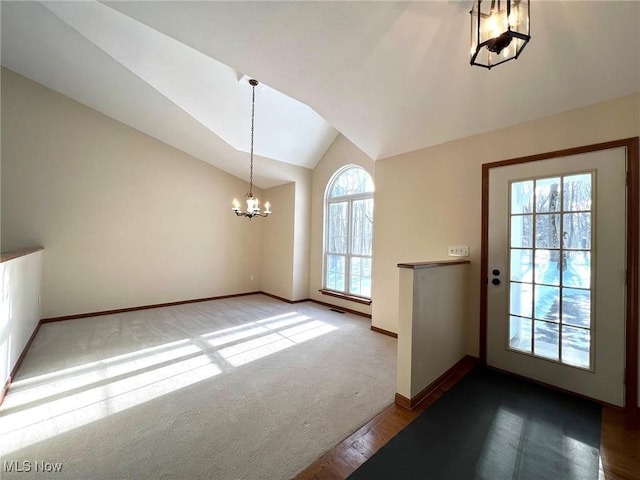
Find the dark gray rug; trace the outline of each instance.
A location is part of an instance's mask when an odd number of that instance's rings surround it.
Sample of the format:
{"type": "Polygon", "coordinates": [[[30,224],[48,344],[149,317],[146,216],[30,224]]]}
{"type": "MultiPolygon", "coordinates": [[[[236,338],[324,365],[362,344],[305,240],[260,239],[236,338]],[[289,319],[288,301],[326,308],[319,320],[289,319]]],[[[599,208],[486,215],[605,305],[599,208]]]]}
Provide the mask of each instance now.
{"type": "Polygon", "coordinates": [[[601,418],[601,407],[596,403],[548,389],[521,379],[483,368],[476,368],[418,417],[348,478],[352,480],[401,479],[493,480],[514,479],[585,480],[598,480],[601,418]]]}

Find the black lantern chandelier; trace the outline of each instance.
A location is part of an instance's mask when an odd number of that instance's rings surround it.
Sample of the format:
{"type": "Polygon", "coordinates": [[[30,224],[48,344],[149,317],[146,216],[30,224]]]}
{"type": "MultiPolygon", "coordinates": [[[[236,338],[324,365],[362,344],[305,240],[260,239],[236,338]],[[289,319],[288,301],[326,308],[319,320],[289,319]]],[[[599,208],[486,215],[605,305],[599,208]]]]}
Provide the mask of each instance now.
{"type": "Polygon", "coordinates": [[[471,12],[471,57],[470,64],[490,69],[495,66],[512,59],[517,59],[530,39],[530,9],[529,0],[475,0],[471,12]]]}
{"type": "Polygon", "coordinates": [[[256,216],[263,217],[267,217],[271,212],[269,202],[265,202],[265,209],[262,213],[259,204],[259,200],[253,196],[252,190],[253,186],[253,174],[254,152],[254,137],[255,115],[255,88],[258,84],[258,81],[250,78],[249,83],[252,87],[252,101],[251,124],[250,162],[250,187],[248,192],[245,196],[247,205],[246,211],[241,211],[239,201],[236,199],[233,200],[233,212],[238,216],[243,216],[251,219],[256,216]]]}

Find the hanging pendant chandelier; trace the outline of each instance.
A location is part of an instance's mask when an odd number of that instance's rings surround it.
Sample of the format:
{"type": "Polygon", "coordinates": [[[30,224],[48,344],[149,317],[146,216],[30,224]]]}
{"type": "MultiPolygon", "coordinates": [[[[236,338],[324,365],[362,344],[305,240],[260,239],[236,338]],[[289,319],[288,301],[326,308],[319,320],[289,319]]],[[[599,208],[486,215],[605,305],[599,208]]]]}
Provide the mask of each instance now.
{"type": "Polygon", "coordinates": [[[530,39],[530,9],[529,0],[475,0],[471,12],[471,57],[470,64],[490,69],[495,66],[510,60],[518,58],[530,39]]]}
{"type": "Polygon", "coordinates": [[[250,162],[250,184],[248,193],[245,195],[247,206],[246,211],[242,211],[240,208],[240,202],[236,199],[233,200],[233,212],[238,216],[243,216],[251,219],[256,216],[263,217],[267,217],[271,212],[269,202],[265,202],[265,208],[264,212],[261,212],[258,199],[254,197],[252,192],[253,184],[254,145],[255,108],[255,88],[258,84],[258,80],[252,79],[248,81],[252,88],[252,101],[251,124],[250,162]]]}

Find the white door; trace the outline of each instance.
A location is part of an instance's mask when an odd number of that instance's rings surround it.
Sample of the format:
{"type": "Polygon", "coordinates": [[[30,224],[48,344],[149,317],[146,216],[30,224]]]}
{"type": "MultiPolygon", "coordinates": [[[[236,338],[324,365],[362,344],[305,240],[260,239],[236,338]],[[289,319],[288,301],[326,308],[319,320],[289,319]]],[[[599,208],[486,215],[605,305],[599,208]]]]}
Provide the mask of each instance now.
{"type": "Polygon", "coordinates": [[[626,232],[625,228],[626,172],[626,148],[616,148],[557,158],[494,168],[489,171],[489,215],[487,317],[487,361],[489,365],[615,405],[624,406],[626,232]]]}

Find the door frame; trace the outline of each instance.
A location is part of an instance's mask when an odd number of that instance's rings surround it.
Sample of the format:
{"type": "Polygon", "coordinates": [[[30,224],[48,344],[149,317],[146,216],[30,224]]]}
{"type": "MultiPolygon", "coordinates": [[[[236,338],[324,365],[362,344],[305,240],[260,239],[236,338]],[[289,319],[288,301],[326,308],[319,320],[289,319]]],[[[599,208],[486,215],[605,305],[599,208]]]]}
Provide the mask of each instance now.
{"type": "MultiPolygon", "coordinates": [[[[639,205],[640,200],[639,191],[640,174],[639,161],[639,136],[624,139],[499,161],[482,165],[482,225],[480,287],[480,340],[479,350],[481,363],[487,365],[487,318],[488,264],[489,206],[489,173],[491,169],[501,167],[623,147],[627,149],[627,206],[639,205]]],[[[625,397],[624,410],[629,414],[638,415],[638,403],[638,297],[640,261],[639,254],[639,209],[627,208],[626,225],[626,265],[627,273],[625,295],[626,299],[625,340],[625,397]]]]}

